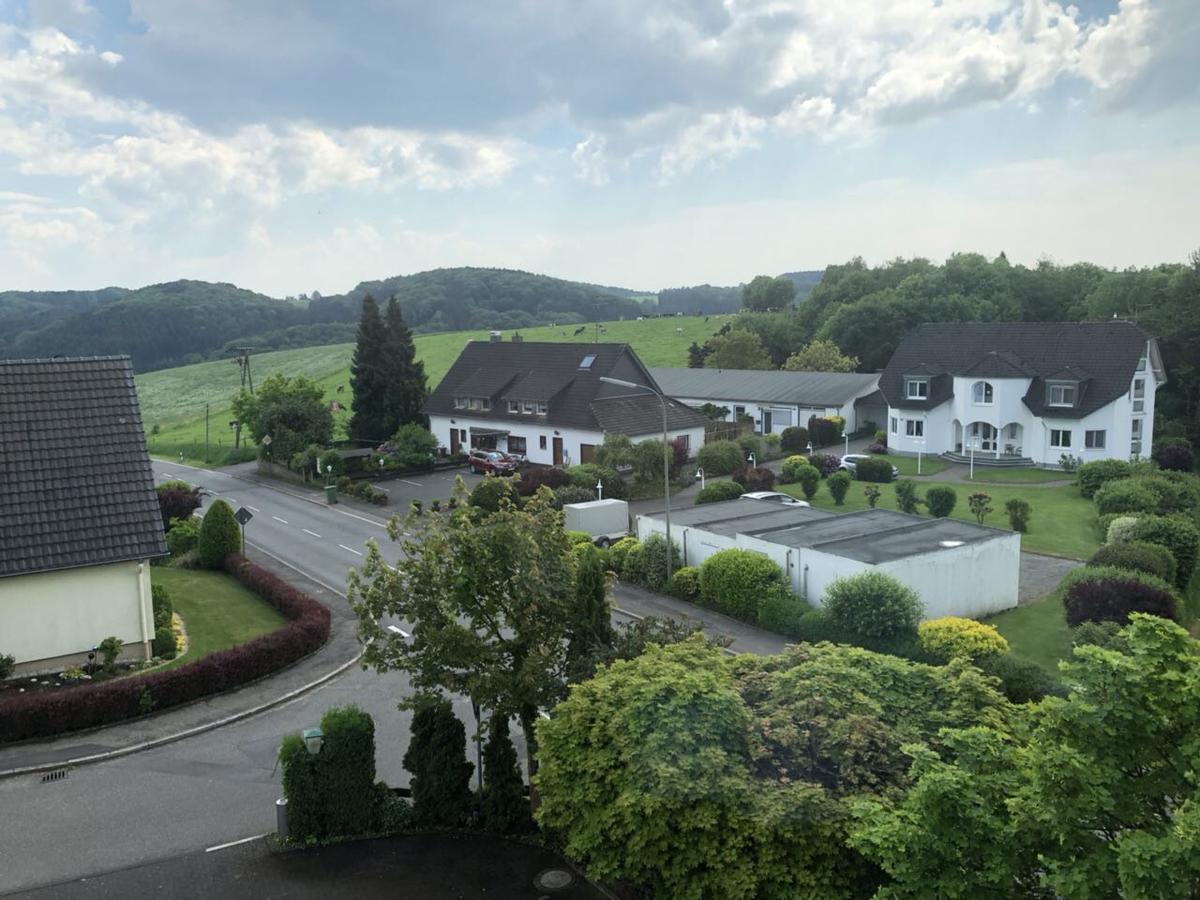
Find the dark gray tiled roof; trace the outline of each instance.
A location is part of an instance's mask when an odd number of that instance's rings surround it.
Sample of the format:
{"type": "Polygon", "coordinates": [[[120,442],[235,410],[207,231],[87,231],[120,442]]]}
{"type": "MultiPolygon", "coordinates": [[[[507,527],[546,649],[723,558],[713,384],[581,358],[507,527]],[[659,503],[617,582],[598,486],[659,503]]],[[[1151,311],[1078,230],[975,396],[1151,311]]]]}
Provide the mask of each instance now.
{"type": "MultiPolygon", "coordinates": [[[[652,434],[661,431],[661,406],[656,396],[602,383],[599,377],[606,376],[657,387],[656,382],[628,345],[619,343],[523,342],[492,342],[470,341],[425,404],[424,413],[469,421],[475,419],[525,424],[532,421],[550,426],[633,435],[652,434]],[[508,413],[506,399],[549,400],[546,416],[508,413]],[[454,408],[453,401],[456,396],[485,396],[493,399],[491,411],[472,411],[454,408]],[[586,369],[579,366],[588,357],[594,357],[586,369]]],[[[673,404],[668,418],[672,428],[703,427],[708,421],[702,415],[679,404],[673,404]]]]}
{"type": "Polygon", "coordinates": [[[793,404],[814,407],[841,406],[855,396],[876,386],[879,376],[875,374],[817,372],[796,372],[773,370],[741,370],[706,368],[650,368],[651,374],[669,396],[682,398],[793,404]]]}
{"type": "Polygon", "coordinates": [[[1138,325],[1123,321],[1076,323],[932,323],[919,326],[900,343],[880,379],[880,387],[892,408],[930,410],[953,397],[953,376],[1016,377],[1033,379],[1023,401],[1035,415],[1046,415],[1046,380],[1059,376],[1080,379],[1077,402],[1073,408],[1054,407],[1050,412],[1054,417],[1079,418],[1097,410],[1128,391],[1138,362],[1152,340],[1138,325]],[[904,395],[904,375],[917,373],[931,375],[928,400],[908,400],[904,395]]]}
{"type": "Polygon", "coordinates": [[[161,556],[167,552],[129,356],[70,359],[0,361],[0,577],[161,556]]]}

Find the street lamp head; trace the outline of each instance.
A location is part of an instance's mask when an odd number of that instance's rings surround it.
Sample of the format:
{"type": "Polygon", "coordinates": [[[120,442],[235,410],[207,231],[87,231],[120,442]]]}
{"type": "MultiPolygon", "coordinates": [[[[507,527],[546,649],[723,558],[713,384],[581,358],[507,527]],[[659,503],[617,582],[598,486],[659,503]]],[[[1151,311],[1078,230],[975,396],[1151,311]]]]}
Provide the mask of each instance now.
{"type": "Polygon", "coordinates": [[[319,728],[305,729],[302,733],[302,738],[308,753],[312,755],[319,753],[323,745],[323,731],[319,728]]]}
{"type": "Polygon", "coordinates": [[[628,381],[605,376],[602,376],[598,379],[603,383],[605,383],[628,388],[643,388],[644,386],[628,381]]]}

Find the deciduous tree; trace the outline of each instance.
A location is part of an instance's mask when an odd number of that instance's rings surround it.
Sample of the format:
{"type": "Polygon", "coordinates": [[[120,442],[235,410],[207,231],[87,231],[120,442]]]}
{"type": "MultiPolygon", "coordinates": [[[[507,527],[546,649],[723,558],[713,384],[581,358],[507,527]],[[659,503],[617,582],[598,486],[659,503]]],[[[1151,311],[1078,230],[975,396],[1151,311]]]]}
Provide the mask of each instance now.
{"type": "Polygon", "coordinates": [[[727,334],[714,336],[706,345],[711,349],[704,361],[704,366],[709,368],[766,370],[773,368],[771,361],[761,341],[755,333],[741,329],[732,329],[727,334]]]}
{"type": "Polygon", "coordinates": [[[840,349],[831,340],[816,340],[809,343],[790,356],[783,365],[783,370],[794,371],[854,372],[858,365],[858,358],[840,353],[840,349]]]}

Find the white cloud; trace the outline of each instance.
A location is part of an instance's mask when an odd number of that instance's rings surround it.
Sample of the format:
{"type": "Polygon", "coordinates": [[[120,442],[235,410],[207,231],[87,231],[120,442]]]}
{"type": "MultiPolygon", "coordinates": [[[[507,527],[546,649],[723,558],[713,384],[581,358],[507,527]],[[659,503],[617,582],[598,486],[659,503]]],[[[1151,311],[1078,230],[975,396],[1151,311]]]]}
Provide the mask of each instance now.
{"type": "Polygon", "coordinates": [[[1109,17],[1105,22],[1090,29],[1079,56],[1079,72],[1100,89],[1110,89],[1137,76],[1151,59],[1152,51],[1149,41],[1157,19],[1156,11],[1144,0],[1121,0],[1118,12],[1109,17]]]}

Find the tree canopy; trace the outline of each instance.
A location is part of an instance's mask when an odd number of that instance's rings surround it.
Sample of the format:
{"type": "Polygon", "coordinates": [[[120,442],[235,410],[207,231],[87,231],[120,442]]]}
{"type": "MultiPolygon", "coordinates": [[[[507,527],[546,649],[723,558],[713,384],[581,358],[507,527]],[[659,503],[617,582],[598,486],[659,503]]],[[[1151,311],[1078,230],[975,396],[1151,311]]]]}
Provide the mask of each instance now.
{"type": "Polygon", "coordinates": [[[732,329],[727,334],[715,336],[706,343],[709,351],[704,360],[704,366],[710,368],[735,369],[756,369],[760,370],[775,368],[757,335],[742,329],[732,329]]]}
{"type": "Polygon", "coordinates": [[[787,358],[782,368],[789,371],[846,372],[854,372],[858,364],[857,358],[842,354],[836,344],[828,340],[816,340],[807,344],[787,358]]]}
{"type": "Polygon", "coordinates": [[[233,414],[246,427],[259,447],[262,455],[284,463],[313,443],[325,447],[332,440],[333,426],[332,414],[324,399],[324,392],[320,385],[305,376],[287,376],[274,372],[264,380],[255,394],[242,391],[233,400],[233,414]],[[272,437],[269,445],[262,443],[265,435],[272,437]]]}
{"type": "Polygon", "coordinates": [[[795,284],[789,278],[758,275],[742,288],[742,306],[749,310],[764,310],[782,309],[789,306],[795,298],[796,290],[795,284]]]}

